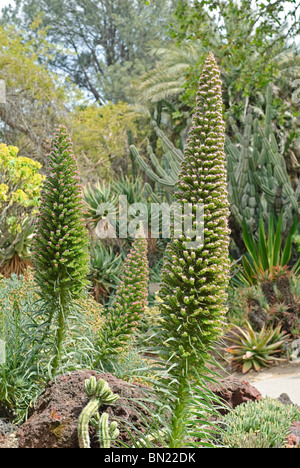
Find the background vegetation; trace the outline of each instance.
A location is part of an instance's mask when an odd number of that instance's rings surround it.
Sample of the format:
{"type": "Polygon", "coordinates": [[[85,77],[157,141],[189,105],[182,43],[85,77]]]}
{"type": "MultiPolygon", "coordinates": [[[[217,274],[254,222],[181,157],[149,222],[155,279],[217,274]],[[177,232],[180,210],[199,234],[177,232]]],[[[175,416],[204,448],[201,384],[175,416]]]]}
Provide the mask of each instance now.
{"type": "MultiPolygon", "coordinates": [[[[169,277],[162,269],[168,240],[161,237],[144,243],[144,239],[102,239],[99,232],[106,223],[96,210],[101,203],[111,203],[118,215],[120,195],[126,195],[129,204],[171,203],[178,198],[180,166],[191,142],[187,141],[196,107],[199,81],[209,54],[213,54],[220,70],[224,119],[228,198],[230,273],[227,304],[227,325],[223,324],[223,360],[242,372],[271,365],[278,358],[290,358],[290,342],[300,337],[299,297],[300,241],[300,79],[299,5],[297,1],[115,0],[16,0],[14,5],[3,8],[0,18],[0,79],[6,83],[6,102],[0,105],[0,331],[8,346],[9,367],[1,366],[0,402],[17,421],[25,419],[30,404],[54,373],[86,367],[112,371],[119,377],[149,384],[149,358],[148,345],[160,357],[171,347],[157,341],[156,333],[162,323],[161,310],[167,318],[169,300],[172,311],[195,305],[193,293],[187,298],[181,295],[181,284],[185,279],[193,292],[192,272],[200,282],[199,257],[182,273],[183,249],[173,249],[182,280],[173,278],[174,261],[169,264],[169,277]],[[58,206],[73,212],[74,233],[69,249],[73,264],[61,274],[53,263],[49,287],[47,264],[34,278],[29,267],[42,268],[54,229],[59,231],[53,245],[59,244],[64,227],[58,206]],[[43,252],[43,258],[33,257],[33,232],[38,218],[48,225],[40,227],[35,243],[43,252]],[[124,323],[122,310],[129,307],[128,290],[133,298],[142,302],[124,323]],[[167,283],[162,293],[164,306],[156,295],[161,279],[167,283]],[[69,134],[72,140],[79,171],[74,165],[69,134]],[[67,178],[71,188],[65,193],[61,185],[67,178]],[[131,276],[124,278],[123,268],[127,266],[131,276]],[[79,175],[83,186],[82,199],[78,183],[79,175]],[[144,282],[150,282],[148,299],[144,282]],[[54,130],[60,125],[59,132],[53,141],[54,130]]],[[[276,424],[259,438],[256,433],[256,419],[252,420],[245,408],[227,419],[228,430],[221,440],[229,446],[244,444],[277,447],[284,443],[276,434],[276,424]],[[247,418],[240,431],[238,421],[247,418]]],[[[189,429],[200,415],[193,410],[205,394],[191,384],[187,391],[188,376],[174,372],[173,378],[182,384],[180,390],[188,404],[184,409],[179,405],[168,429],[172,445],[184,443],[186,432],[180,425],[188,407],[192,412],[189,429]]],[[[192,331],[185,336],[170,329],[185,347],[190,342],[192,331]]],[[[203,301],[209,310],[209,290],[217,284],[212,277],[203,301]]],[[[269,417],[273,405],[267,401],[259,410],[269,417]]],[[[170,409],[176,400],[176,384],[167,399],[170,409]]],[[[209,334],[217,334],[215,324],[208,323],[209,334]]],[[[166,432],[156,434],[165,443],[166,432]]],[[[118,233],[121,227],[118,223],[114,227],[118,233]]]]}

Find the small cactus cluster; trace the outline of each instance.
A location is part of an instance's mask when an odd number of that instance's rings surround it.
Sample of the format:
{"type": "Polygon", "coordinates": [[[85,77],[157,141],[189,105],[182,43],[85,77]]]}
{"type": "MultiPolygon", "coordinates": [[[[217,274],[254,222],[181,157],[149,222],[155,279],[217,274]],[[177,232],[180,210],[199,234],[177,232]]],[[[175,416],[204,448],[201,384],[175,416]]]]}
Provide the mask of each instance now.
{"type": "Polygon", "coordinates": [[[140,224],[137,234],[130,252],[126,259],[124,264],[120,282],[118,286],[104,325],[101,330],[98,342],[99,359],[103,361],[107,356],[117,354],[121,348],[126,345],[128,341],[135,331],[144,315],[148,302],[148,292],[149,270],[147,256],[147,240],[145,236],[143,227],[140,224]]]}
{"type": "Polygon", "coordinates": [[[120,397],[112,392],[107,382],[102,379],[97,380],[93,375],[91,378],[86,380],[84,387],[86,395],[90,400],[86,407],[83,410],[79,418],[78,425],[78,439],[80,448],[90,448],[89,425],[90,423],[98,428],[99,440],[102,448],[109,448],[110,441],[117,438],[119,433],[115,422],[108,426],[108,415],[100,418],[98,411],[99,407],[103,405],[111,405],[120,397]]]}

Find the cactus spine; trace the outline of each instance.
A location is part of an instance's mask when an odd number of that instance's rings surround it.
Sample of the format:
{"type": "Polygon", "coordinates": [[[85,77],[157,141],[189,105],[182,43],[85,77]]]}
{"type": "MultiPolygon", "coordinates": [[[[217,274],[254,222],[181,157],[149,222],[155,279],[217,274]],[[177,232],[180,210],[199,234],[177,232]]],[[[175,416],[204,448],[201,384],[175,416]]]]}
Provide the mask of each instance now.
{"type": "Polygon", "coordinates": [[[93,376],[85,381],[84,389],[86,394],[90,400],[87,406],[83,410],[79,418],[78,425],[78,434],[79,444],[80,448],[90,448],[89,425],[93,417],[95,417],[97,413],[100,406],[105,405],[110,405],[114,403],[119,397],[119,396],[113,393],[110,388],[107,382],[100,378],[97,383],[95,376],[93,376]]]}

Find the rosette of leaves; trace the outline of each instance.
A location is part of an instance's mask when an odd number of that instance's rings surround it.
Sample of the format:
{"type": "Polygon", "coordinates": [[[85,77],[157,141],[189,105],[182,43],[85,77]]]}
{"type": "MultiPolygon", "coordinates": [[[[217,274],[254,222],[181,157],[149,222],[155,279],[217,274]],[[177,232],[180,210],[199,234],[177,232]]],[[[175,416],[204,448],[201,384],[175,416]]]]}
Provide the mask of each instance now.
{"type": "Polygon", "coordinates": [[[194,248],[189,248],[189,243],[197,240],[185,232],[177,238],[173,229],[171,241],[167,250],[162,276],[161,296],[162,327],[158,334],[158,344],[161,350],[161,357],[169,369],[169,391],[171,395],[172,420],[169,430],[169,448],[183,447],[187,440],[189,414],[189,407],[191,400],[191,382],[204,371],[213,345],[222,332],[226,310],[227,290],[229,275],[229,231],[228,227],[229,207],[227,196],[227,180],[224,147],[225,142],[220,73],[213,55],[209,53],[200,80],[196,108],[175,193],[176,202],[183,208],[188,204],[192,206],[191,218],[194,233],[200,230],[197,224],[196,207],[201,204],[204,209],[204,243],[194,248]]]}
{"type": "Polygon", "coordinates": [[[80,179],[78,175],[77,163],[73,154],[71,140],[65,128],[60,126],[52,141],[52,148],[49,158],[49,172],[43,187],[41,198],[41,204],[36,227],[34,245],[34,261],[36,281],[40,289],[40,295],[46,305],[45,312],[48,324],[55,326],[55,353],[52,367],[53,375],[58,370],[69,315],[75,300],[79,298],[86,284],[86,278],[88,274],[88,246],[89,242],[84,220],[84,209],[80,179]]]}
{"type": "Polygon", "coordinates": [[[30,258],[31,254],[30,249],[33,230],[33,218],[35,211],[39,205],[39,198],[43,177],[40,173],[41,165],[37,162],[29,158],[18,156],[18,148],[0,144],[0,273],[8,277],[12,273],[21,274],[27,267],[30,263],[30,258]]]}
{"type": "Polygon", "coordinates": [[[237,326],[231,332],[233,336],[229,340],[234,344],[227,349],[227,352],[232,355],[231,361],[235,367],[241,368],[242,372],[246,373],[252,369],[258,371],[263,367],[269,367],[273,361],[279,360],[278,355],[282,354],[283,345],[287,342],[289,336],[282,330],[280,325],[274,328],[272,327],[267,328],[264,326],[259,332],[255,332],[250,324],[247,321],[245,329],[237,326]]]}
{"type": "Polygon", "coordinates": [[[118,285],[110,308],[106,317],[106,321],[102,328],[97,345],[99,351],[96,363],[103,362],[109,357],[118,354],[128,343],[137,328],[143,317],[148,303],[148,293],[149,271],[147,256],[147,240],[142,226],[140,226],[130,252],[125,261],[122,271],[120,281],[118,285]]]}

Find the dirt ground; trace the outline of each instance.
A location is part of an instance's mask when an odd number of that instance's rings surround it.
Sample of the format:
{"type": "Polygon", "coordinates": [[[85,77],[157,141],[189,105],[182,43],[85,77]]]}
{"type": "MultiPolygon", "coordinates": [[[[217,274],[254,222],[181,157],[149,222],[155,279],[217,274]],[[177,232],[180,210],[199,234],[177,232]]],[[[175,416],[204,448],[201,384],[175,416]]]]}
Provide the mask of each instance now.
{"type": "Polygon", "coordinates": [[[273,378],[277,378],[294,375],[300,375],[300,361],[294,362],[289,362],[285,361],[283,362],[274,364],[272,367],[263,369],[261,371],[257,372],[253,370],[249,371],[247,374],[243,374],[240,372],[234,372],[231,374],[242,380],[245,380],[251,382],[273,378]]]}

